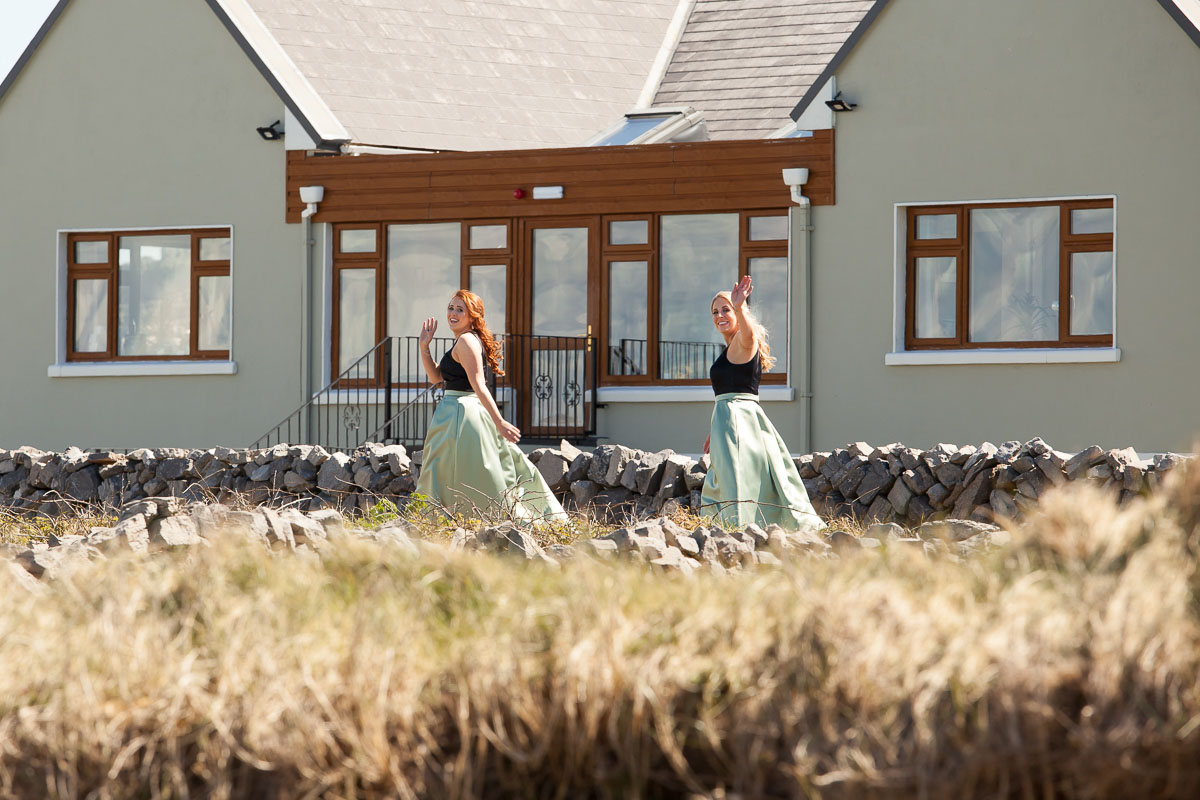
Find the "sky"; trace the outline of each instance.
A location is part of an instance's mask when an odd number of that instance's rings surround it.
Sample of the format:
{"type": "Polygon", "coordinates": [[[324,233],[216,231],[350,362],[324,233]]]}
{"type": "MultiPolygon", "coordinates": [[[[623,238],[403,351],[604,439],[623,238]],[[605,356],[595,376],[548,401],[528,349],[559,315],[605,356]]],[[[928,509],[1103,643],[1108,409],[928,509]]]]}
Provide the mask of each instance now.
{"type": "Polygon", "coordinates": [[[0,83],[5,78],[55,4],[56,0],[0,0],[0,83]]]}

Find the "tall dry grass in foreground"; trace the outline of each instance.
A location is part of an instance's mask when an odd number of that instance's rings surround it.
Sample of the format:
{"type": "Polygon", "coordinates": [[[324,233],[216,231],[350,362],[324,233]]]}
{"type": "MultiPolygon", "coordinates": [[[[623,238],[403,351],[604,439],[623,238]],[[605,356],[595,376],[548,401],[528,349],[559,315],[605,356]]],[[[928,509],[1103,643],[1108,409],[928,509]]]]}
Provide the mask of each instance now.
{"type": "Polygon", "coordinates": [[[1200,541],[1200,470],[1191,467],[1161,497],[1119,510],[1104,496],[1083,492],[1052,496],[1009,550],[968,562],[930,560],[901,546],[833,561],[800,561],[780,571],[686,579],[621,566],[581,563],[556,571],[489,557],[430,552],[416,560],[348,539],[324,557],[278,556],[230,544],[184,554],[107,561],[34,593],[9,581],[0,594],[0,793],[20,797],[731,797],[1193,797],[1200,793],[1200,635],[1196,598],[1200,541]]]}

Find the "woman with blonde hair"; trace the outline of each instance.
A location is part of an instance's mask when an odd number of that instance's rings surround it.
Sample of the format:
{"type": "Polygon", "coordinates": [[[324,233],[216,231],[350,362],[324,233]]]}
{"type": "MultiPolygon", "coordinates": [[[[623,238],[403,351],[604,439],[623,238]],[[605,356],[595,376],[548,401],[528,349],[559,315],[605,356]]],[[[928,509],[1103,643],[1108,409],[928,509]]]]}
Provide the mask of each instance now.
{"type": "Polygon", "coordinates": [[[423,323],[419,339],[423,366],[431,383],[444,382],[445,395],[436,408],[426,436],[417,492],[430,498],[452,513],[501,510],[516,519],[537,520],[566,519],[566,514],[540,474],[516,444],[522,436],[518,428],[504,419],[485,381],[485,365],[497,375],[505,374],[499,368],[501,348],[484,320],[484,305],[478,295],[463,289],[453,295],[447,307],[447,323],[457,341],[436,364],[429,350],[438,323],[432,316],[423,323]]]}
{"type": "Polygon", "coordinates": [[[720,291],[713,299],[710,307],[713,323],[727,344],[710,369],[710,377],[716,398],[709,437],[703,446],[711,461],[702,490],[702,513],[739,528],[755,522],[761,526],[776,523],[788,530],[816,530],[826,526],[814,510],[787,447],[759,404],[758,393],[762,372],[773,366],[766,329],[755,319],[746,303],[753,290],[750,276],[743,277],[730,292],[720,291]]]}

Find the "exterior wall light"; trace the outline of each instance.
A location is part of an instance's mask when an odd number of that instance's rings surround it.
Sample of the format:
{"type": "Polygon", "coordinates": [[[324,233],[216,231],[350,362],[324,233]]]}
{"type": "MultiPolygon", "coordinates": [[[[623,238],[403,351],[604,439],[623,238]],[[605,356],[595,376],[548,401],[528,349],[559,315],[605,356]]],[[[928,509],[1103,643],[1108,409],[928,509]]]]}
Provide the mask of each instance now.
{"type": "Polygon", "coordinates": [[[838,91],[832,100],[825,101],[825,105],[835,112],[846,112],[851,111],[858,105],[842,98],[842,92],[838,91]]]}
{"type": "Polygon", "coordinates": [[[284,132],[281,126],[283,122],[278,120],[265,127],[257,127],[256,130],[262,139],[269,141],[275,141],[283,138],[284,132]]]}
{"type": "Polygon", "coordinates": [[[524,198],[526,194],[524,188],[515,188],[512,194],[515,199],[519,200],[524,198]]]}

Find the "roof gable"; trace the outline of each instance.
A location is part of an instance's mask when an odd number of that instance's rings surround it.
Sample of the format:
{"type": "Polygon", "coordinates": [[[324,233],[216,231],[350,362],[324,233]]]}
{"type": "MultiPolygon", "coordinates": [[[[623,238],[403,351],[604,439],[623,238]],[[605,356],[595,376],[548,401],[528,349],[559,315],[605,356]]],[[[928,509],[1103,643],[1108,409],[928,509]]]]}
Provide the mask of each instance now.
{"type": "Polygon", "coordinates": [[[246,3],[356,143],[412,148],[462,150],[567,146],[581,143],[636,103],[679,0],[442,0],[434,5],[422,0],[236,0],[246,3]]]}
{"type": "MultiPolygon", "coordinates": [[[[350,142],[405,148],[445,150],[498,149],[569,146],[582,143],[636,103],[680,0],[442,0],[435,5],[423,0],[205,0],[315,143],[329,145],[350,142]]],[[[60,1],[0,86],[1,100],[71,0],[60,1]]]]}
{"type": "Polygon", "coordinates": [[[654,106],[690,106],[701,112],[713,139],[762,138],[784,124],[797,96],[821,88],[820,74],[860,26],[865,15],[876,12],[877,0],[697,0],[654,97],[654,106]]]}
{"type": "MultiPolygon", "coordinates": [[[[790,113],[792,120],[799,119],[805,110],[811,105],[820,89],[832,75],[853,49],[886,5],[889,0],[875,0],[875,4],[831,60],[821,76],[816,80],[790,113]]],[[[1200,45],[1200,0],[1156,0],[1199,47],[1200,45]]]]}
{"type": "Polygon", "coordinates": [[[0,102],[14,83],[45,37],[61,15],[70,0],[59,0],[49,14],[20,56],[13,65],[8,74],[0,84],[0,102]]]}

